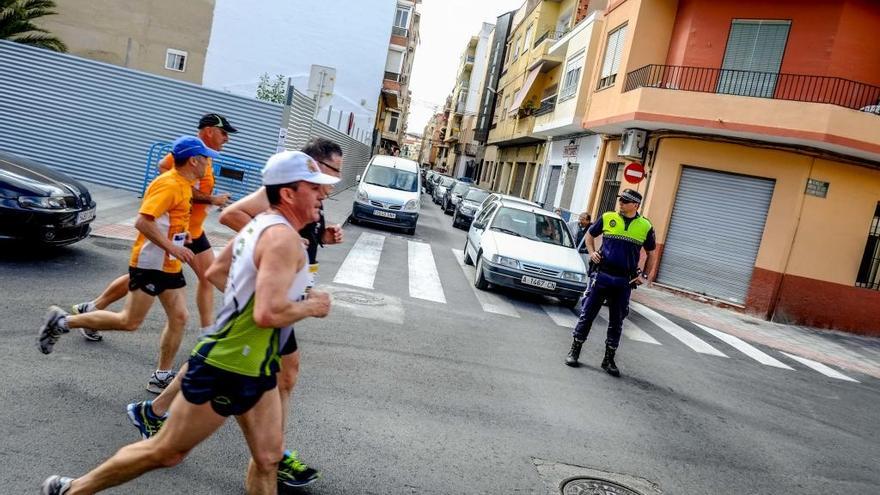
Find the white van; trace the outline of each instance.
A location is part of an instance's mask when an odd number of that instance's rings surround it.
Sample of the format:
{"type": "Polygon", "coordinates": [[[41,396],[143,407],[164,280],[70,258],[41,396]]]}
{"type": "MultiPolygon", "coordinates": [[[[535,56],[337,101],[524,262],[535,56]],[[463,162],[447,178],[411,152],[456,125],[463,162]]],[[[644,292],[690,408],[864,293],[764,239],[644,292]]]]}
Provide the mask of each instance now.
{"type": "Polygon", "coordinates": [[[409,234],[414,234],[420,210],[421,183],[419,166],[415,161],[387,155],[377,155],[372,157],[362,176],[357,177],[358,184],[350,219],[351,223],[366,222],[395,227],[402,227],[409,234]]]}

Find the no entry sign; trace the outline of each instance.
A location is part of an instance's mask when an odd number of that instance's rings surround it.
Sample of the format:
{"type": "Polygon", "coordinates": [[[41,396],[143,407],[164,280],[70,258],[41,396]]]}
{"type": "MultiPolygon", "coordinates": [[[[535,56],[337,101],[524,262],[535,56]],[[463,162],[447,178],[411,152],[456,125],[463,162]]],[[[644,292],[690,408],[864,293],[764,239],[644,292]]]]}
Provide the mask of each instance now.
{"type": "Polygon", "coordinates": [[[627,165],[624,169],[624,178],[627,182],[631,183],[636,184],[642,181],[645,174],[645,170],[642,164],[633,162],[627,165]]]}

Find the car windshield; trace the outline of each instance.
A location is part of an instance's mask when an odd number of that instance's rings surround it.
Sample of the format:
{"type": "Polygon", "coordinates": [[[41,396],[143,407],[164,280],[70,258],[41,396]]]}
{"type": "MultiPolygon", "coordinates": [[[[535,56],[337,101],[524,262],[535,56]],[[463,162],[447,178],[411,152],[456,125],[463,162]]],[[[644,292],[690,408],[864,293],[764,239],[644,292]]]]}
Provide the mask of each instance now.
{"type": "Polygon", "coordinates": [[[541,242],[568,247],[573,247],[573,243],[566,227],[560,219],[538,213],[512,208],[502,207],[492,220],[491,229],[541,242]]]}
{"type": "Polygon", "coordinates": [[[441,180],[440,185],[447,188],[452,185],[455,180],[453,178],[449,177],[443,177],[441,180]]]}
{"type": "Polygon", "coordinates": [[[453,193],[461,195],[465,193],[471,186],[469,184],[461,182],[458,182],[452,190],[453,193]]]}
{"type": "Polygon", "coordinates": [[[416,173],[389,167],[372,165],[368,170],[364,182],[368,184],[404,191],[417,191],[418,183],[418,176],[416,173]]]}
{"type": "Polygon", "coordinates": [[[476,188],[471,188],[467,193],[464,198],[465,200],[480,203],[488,197],[490,193],[484,190],[476,188]]]}

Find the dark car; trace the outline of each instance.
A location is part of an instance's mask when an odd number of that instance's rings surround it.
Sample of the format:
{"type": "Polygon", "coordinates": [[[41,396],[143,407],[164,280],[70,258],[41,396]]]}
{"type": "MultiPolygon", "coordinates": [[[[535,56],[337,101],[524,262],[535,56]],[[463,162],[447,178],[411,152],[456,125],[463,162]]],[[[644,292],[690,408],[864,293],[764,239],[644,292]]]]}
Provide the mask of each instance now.
{"type": "Polygon", "coordinates": [[[443,210],[445,214],[452,215],[457,204],[470,187],[472,187],[472,183],[464,182],[459,180],[454,183],[453,186],[448,189],[441,203],[443,210]]]}
{"type": "Polygon", "coordinates": [[[453,227],[461,227],[467,230],[472,222],[475,214],[480,207],[481,203],[489,196],[490,192],[476,187],[470,187],[456,206],[453,215],[453,227]]]}
{"type": "Polygon", "coordinates": [[[28,241],[49,245],[62,245],[74,243],[88,236],[90,231],[90,223],[95,219],[96,205],[86,187],[72,177],[29,159],[0,151],[0,240],[28,241]]]}
{"type": "Polygon", "coordinates": [[[439,180],[435,181],[435,184],[432,196],[433,201],[435,204],[442,205],[442,201],[448,190],[448,189],[452,187],[456,180],[450,177],[441,175],[439,180]]]}
{"type": "Polygon", "coordinates": [[[427,193],[428,195],[432,195],[433,190],[434,186],[434,179],[437,173],[433,171],[428,171],[426,174],[423,186],[423,192],[427,193]]]}

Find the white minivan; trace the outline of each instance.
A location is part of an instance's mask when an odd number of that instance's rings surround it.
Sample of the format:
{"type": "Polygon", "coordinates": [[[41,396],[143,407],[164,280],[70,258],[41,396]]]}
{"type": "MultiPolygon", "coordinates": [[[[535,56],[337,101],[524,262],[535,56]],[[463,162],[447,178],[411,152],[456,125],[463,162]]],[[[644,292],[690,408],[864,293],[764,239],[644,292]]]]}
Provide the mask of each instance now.
{"type": "Polygon", "coordinates": [[[358,184],[350,219],[351,223],[366,222],[395,227],[401,227],[409,234],[414,234],[420,210],[421,187],[419,166],[415,161],[387,155],[377,155],[372,157],[363,174],[357,177],[358,184]]]}

